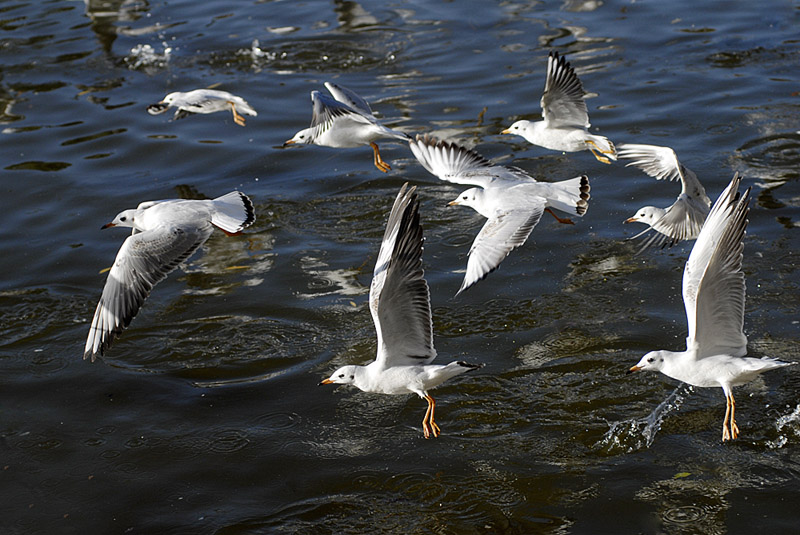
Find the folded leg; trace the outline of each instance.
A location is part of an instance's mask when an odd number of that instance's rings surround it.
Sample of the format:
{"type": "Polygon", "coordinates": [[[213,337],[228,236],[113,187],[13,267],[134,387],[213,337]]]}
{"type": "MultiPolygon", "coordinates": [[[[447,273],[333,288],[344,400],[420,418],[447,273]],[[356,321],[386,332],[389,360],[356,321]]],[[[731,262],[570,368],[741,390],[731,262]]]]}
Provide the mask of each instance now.
{"type": "Polygon", "coordinates": [[[381,171],[385,173],[388,172],[391,168],[387,163],[383,161],[381,157],[379,152],[379,148],[377,144],[371,141],[369,144],[373,150],[374,154],[374,165],[381,171]]]}
{"type": "Polygon", "coordinates": [[[245,126],[245,118],[238,113],[235,108],[235,104],[231,101],[226,101],[230,105],[234,120],[235,123],[241,126],[245,126]]]}

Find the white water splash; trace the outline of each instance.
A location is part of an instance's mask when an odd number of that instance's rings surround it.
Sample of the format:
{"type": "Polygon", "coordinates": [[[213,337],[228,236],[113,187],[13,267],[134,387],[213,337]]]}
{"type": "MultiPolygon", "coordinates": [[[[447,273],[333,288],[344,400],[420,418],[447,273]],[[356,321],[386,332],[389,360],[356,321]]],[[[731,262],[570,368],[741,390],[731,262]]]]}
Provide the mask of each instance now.
{"type": "Polygon", "coordinates": [[[645,418],[628,420],[610,423],[610,428],[596,446],[610,452],[619,449],[629,453],[651,446],[667,414],[673,411],[677,411],[685,400],[687,395],[693,390],[689,384],[681,384],[645,418]]]}
{"type": "Polygon", "coordinates": [[[145,71],[150,70],[164,68],[168,63],[173,49],[162,42],[163,50],[160,54],[149,44],[140,44],[135,46],[130,50],[130,55],[124,59],[130,70],[144,69],[145,71]]]}
{"type": "Polygon", "coordinates": [[[780,417],[776,420],[775,425],[779,435],[775,440],[767,441],[766,445],[772,449],[778,449],[787,444],[790,438],[800,438],[800,404],[798,404],[794,411],[789,414],[780,417]]]}

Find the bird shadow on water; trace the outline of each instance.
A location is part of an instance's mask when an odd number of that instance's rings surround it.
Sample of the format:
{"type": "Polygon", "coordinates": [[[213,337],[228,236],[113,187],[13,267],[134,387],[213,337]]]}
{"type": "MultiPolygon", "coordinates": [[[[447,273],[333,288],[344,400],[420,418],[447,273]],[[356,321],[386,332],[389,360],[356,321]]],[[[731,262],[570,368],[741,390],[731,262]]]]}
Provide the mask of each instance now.
{"type": "Polygon", "coordinates": [[[689,384],[682,383],[646,417],[615,422],[610,422],[609,429],[595,446],[595,450],[600,450],[610,454],[622,452],[631,453],[651,446],[664,420],[668,414],[679,409],[693,389],[689,384]]]}

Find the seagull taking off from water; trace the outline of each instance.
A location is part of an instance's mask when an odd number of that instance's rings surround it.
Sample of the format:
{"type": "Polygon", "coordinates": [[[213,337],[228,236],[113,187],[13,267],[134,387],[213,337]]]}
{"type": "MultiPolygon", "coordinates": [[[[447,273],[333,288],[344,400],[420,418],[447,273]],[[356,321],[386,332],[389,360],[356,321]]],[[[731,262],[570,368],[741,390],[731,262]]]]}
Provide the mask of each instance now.
{"type": "Polygon", "coordinates": [[[366,366],[350,365],[339,368],[328,378],[321,381],[320,385],[333,384],[351,384],[366,392],[389,394],[416,394],[427,401],[428,407],[422,422],[425,439],[440,435],[440,429],[434,420],[435,401],[427,391],[456,376],[484,366],[457,361],[444,365],[429,364],[435,359],[429,290],[422,268],[423,235],[419,217],[419,202],[414,187],[408,188],[406,183],[398,193],[388,219],[386,229],[376,262],[369,294],[369,305],[377,333],[377,358],[366,366]]]}
{"type": "Polygon", "coordinates": [[[735,421],[735,403],[732,388],[750,381],[763,372],[793,364],[767,357],[758,358],[747,357],[747,339],[743,332],[745,301],[745,278],[742,270],[743,244],[749,208],[749,188],[741,195],[738,190],[741,179],[736,175],[714,204],[687,260],[683,276],[682,291],[688,326],[687,347],[685,351],[658,350],[647,353],[628,373],[643,370],[658,371],[674,379],[699,387],[721,387],[726,397],[727,406],[722,429],[722,441],[738,438],[739,429],[735,421]]]}
{"type": "Polygon", "coordinates": [[[610,165],[610,160],[616,160],[617,156],[613,143],[605,137],[591,134],[587,130],[590,126],[585,100],[586,94],[580,81],[570,64],[555,51],[551,51],[548,58],[547,72],[544,92],[540,102],[543,121],[518,120],[500,133],[520,135],[532,144],[556,151],[573,152],[584,150],[590,150],[597,160],[610,165]]]}
{"type": "Polygon", "coordinates": [[[292,144],[312,144],[336,148],[351,148],[368,145],[373,149],[375,167],[382,172],[388,172],[391,168],[381,157],[376,141],[385,137],[407,141],[410,137],[402,132],[385,127],[378,122],[366,100],[347,88],[327,81],[325,85],[333,98],[316,91],[310,92],[313,108],[311,126],[298,132],[290,139],[285,142],[284,146],[292,144]]]}
{"type": "Polygon", "coordinates": [[[174,92],[167,95],[162,101],[148,106],[147,111],[152,115],[157,115],[163,113],[172,107],[177,108],[173,118],[177,120],[193,114],[209,114],[230,109],[235,123],[241,126],[245,126],[245,119],[239,112],[252,116],[257,116],[257,112],[242,98],[225,91],[210,89],[197,89],[187,92],[174,92]]]}
{"type": "Polygon", "coordinates": [[[236,235],[256,220],[252,202],[244,193],[234,191],[214,200],[167,200],[143,202],[137,208],[123,211],[102,229],[118,226],[132,228],[132,234],[124,241],[110,270],[92,321],[84,351],[84,359],[90,358],[93,362],[98,354],[102,355],[129,324],[138,312],[154,286],[191,255],[208,239],[216,226],[229,235],[236,235]]]}

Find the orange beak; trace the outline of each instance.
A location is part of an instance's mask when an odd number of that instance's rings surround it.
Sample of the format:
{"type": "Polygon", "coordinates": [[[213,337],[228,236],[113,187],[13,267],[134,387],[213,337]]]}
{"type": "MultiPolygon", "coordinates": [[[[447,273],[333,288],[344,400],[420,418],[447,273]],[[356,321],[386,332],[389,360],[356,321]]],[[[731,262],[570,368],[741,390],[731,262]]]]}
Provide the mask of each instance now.
{"type": "Polygon", "coordinates": [[[642,370],[641,369],[641,367],[637,366],[633,366],[625,373],[628,374],[642,370]]]}
{"type": "Polygon", "coordinates": [[[114,223],[107,223],[101,227],[101,230],[116,226],[114,223]]]}
{"type": "Polygon", "coordinates": [[[333,384],[333,381],[329,379],[324,379],[317,385],[320,386],[329,384],[333,384]]]}
{"type": "Polygon", "coordinates": [[[622,222],[624,223],[628,223],[637,222],[638,220],[638,219],[634,217],[631,217],[622,222]]]}

